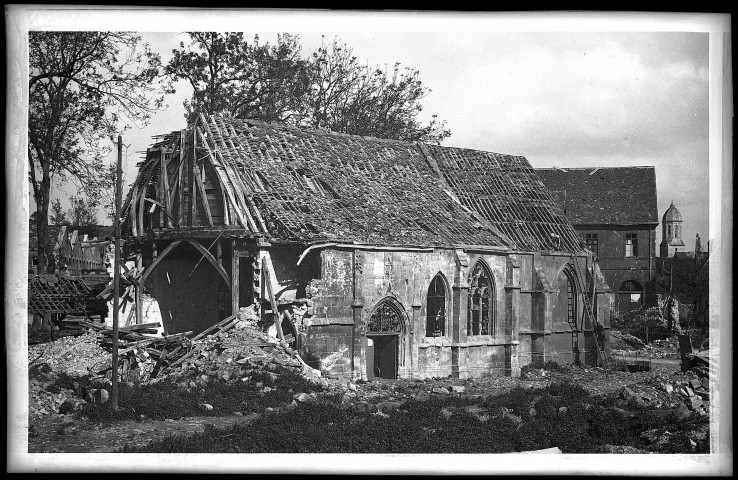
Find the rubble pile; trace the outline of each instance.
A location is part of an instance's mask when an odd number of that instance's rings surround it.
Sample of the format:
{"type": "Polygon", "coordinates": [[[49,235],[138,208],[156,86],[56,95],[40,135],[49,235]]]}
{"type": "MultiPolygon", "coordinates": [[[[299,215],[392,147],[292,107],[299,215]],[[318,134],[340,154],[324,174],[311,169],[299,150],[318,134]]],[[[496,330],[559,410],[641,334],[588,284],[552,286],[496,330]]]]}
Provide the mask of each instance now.
{"type": "Polygon", "coordinates": [[[689,381],[678,384],[674,389],[682,398],[689,410],[698,412],[701,415],[705,416],[709,414],[710,398],[709,386],[710,380],[709,369],[705,366],[700,365],[691,370],[692,376],[689,381]]]}
{"type": "Polygon", "coordinates": [[[29,382],[28,386],[29,400],[29,417],[32,419],[51,413],[58,413],[61,407],[68,399],[74,397],[73,392],[69,389],[52,388],[58,377],[52,371],[48,364],[43,363],[32,366],[29,370],[29,382]]]}
{"type": "Polygon", "coordinates": [[[36,364],[45,364],[55,373],[65,373],[72,376],[81,376],[91,374],[109,366],[111,362],[111,355],[100,346],[97,333],[92,332],[84,335],[62,337],[55,341],[51,342],[30,345],[28,353],[29,359],[29,368],[36,364]]]}
{"type": "MultiPolygon", "coordinates": [[[[121,328],[119,332],[119,372],[122,383],[137,384],[155,383],[164,380],[173,380],[184,388],[201,387],[211,379],[221,379],[227,382],[248,381],[255,371],[266,372],[275,380],[286,372],[293,372],[314,381],[321,381],[320,372],[306,365],[296,352],[283,343],[261,331],[254,316],[244,309],[237,315],[230,317],[193,337],[188,337],[192,332],[171,335],[155,336],[160,324],[144,324],[121,328]]],[[[106,403],[109,398],[112,374],[112,331],[103,325],[84,322],[89,331],[84,335],[73,337],[63,337],[55,341],[31,346],[29,350],[29,409],[32,418],[54,413],[70,413],[86,403],[106,403]]]]}
{"type": "MultiPolygon", "coordinates": [[[[320,372],[306,365],[294,350],[263,332],[253,323],[237,320],[233,328],[215,333],[194,341],[190,352],[164,369],[164,374],[167,379],[176,381],[186,388],[205,383],[212,378],[219,378],[226,382],[246,381],[249,377],[249,372],[256,370],[266,370],[275,379],[283,372],[292,372],[304,375],[307,379],[316,380],[320,379],[320,372]]],[[[157,376],[152,382],[159,381],[157,376]]]]}
{"type": "Polygon", "coordinates": [[[673,336],[662,340],[655,340],[649,344],[645,344],[642,340],[632,335],[612,329],[609,334],[611,351],[614,355],[625,356],[641,356],[653,358],[674,358],[678,357],[679,351],[679,341],[677,336],[673,336]]]}

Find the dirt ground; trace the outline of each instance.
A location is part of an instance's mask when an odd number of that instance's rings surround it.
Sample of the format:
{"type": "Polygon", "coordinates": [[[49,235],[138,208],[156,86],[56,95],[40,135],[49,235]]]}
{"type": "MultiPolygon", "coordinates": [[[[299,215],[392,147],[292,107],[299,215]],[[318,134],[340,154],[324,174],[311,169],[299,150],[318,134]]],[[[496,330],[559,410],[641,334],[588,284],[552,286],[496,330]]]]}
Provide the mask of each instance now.
{"type": "MultiPolygon", "coordinates": [[[[681,372],[678,365],[654,365],[650,372],[607,372],[598,368],[561,367],[555,370],[529,370],[519,379],[507,377],[489,377],[471,380],[439,379],[418,381],[412,380],[401,380],[351,384],[329,381],[327,393],[344,392],[345,402],[364,403],[375,408],[383,404],[404,401],[410,398],[437,395],[485,397],[502,394],[518,386],[524,388],[539,388],[566,381],[582,385],[593,394],[606,395],[616,395],[626,386],[643,398],[651,405],[665,410],[685,407],[677,394],[664,392],[663,385],[678,385],[689,380],[691,374],[681,372]]],[[[29,430],[29,453],[48,452],[115,452],[126,446],[141,446],[152,440],[162,439],[168,435],[188,435],[201,432],[209,425],[221,427],[241,422],[247,422],[257,418],[259,414],[200,417],[190,417],[177,420],[163,420],[124,421],[105,425],[87,421],[74,414],[50,414],[32,420],[29,430]]]]}

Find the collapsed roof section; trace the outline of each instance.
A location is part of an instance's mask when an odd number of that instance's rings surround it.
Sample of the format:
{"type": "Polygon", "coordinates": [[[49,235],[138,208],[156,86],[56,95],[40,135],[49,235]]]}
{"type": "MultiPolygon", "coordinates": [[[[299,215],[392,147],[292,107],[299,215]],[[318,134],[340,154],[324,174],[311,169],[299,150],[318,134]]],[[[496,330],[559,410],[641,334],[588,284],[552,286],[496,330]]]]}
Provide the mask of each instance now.
{"type": "Polygon", "coordinates": [[[563,216],[525,158],[336,133],[226,117],[201,115],[197,122],[185,130],[172,132],[150,148],[124,206],[124,232],[135,237],[152,230],[159,235],[186,229],[190,235],[199,230],[224,232],[230,230],[235,234],[304,243],[335,242],[396,246],[450,247],[481,246],[492,249],[526,251],[554,250],[581,251],[580,241],[573,228],[563,216]]]}

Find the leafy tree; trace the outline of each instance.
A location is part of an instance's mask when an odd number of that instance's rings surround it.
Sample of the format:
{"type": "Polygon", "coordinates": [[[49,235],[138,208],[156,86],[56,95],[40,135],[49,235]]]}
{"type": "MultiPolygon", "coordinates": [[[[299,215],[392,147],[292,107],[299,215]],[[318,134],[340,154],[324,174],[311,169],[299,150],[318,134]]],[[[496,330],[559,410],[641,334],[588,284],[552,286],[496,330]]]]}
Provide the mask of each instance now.
{"type": "Polygon", "coordinates": [[[311,57],[311,88],[307,100],[307,113],[302,120],[311,127],[352,134],[413,141],[421,140],[438,144],[451,133],[445,127],[445,122],[439,122],[434,114],[429,125],[421,126],[417,118],[423,107],[420,102],[430,91],[422,86],[419,71],[407,67],[401,69],[401,63],[395,63],[391,69],[378,67],[374,68],[359,63],[349,47],[334,40],[330,48],[323,44],[311,57]]]}
{"type": "Polygon", "coordinates": [[[439,143],[451,133],[434,115],[428,125],[422,126],[416,118],[422,110],[421,100],[431,91],[422,86],[418,71],[395,64],[392,69],[370,67],[359,63],[349,47],[334,41],[330,47],[323,45],[307,59],[302,57],[298,37],[287,34],[280,35],[276,45],[260,45],[258,35],[250,45],[244,39],[242,33],[190,32],[191,41],[187,46],[182,42],[179,50],[175,50],[166,70],[173,78],[187,80],[193,88],[192,98],[185,102],[186,116],[189,122],[199,113],[214,114],[221,113],[243,119],[250,118],[332,130],[337,132],[413,141],[420,140],[439,143]]]}
{"type": "Polygon", "coordinates": [[[97,218],[98,212],[96,206],[96,202],[84,199],[83,197],[73,196],[70,199],[72,207],[67,212],[71,220],[73,226],[94,226],[98,224],[97,218]]]}
{"type": "Polygon", "coordinates": [[[184,102],[187,121],[193,121],[200,112],[207,114],[223,113],[240,118],[257,118],[267,121],[286,121],[296,114],[302,97],[307,92],[309,75],[306,62],[300,59],[300,46],[296,37],[287,34],[279,35],[277,45],[261,44],[257,35],[250,45],[241,32],[189,32],[191,41],[187,46],[181,41],[179,50],[173,50],[173,56],[166,68],[166,72],[174,78],[186,80],[193,89],[192,99],[184,102]]]}
{"type": "Polygon", "coordinates": [[[103,141],[115,133],[130,126],[147,123],[152,112],[162,107],[163,95],[170,91],[171,82],[160,76],[161,61],[158,54],[151,52],[147,44],[139,45],[140,36],[125,32],[50,32],[34,31],[29,33],[29,178],[38,212],[39,259],[38,272],[45,272],[47,254],[44,249],[48,239],[48,212],[52,185],[69,179],[93,201],[99,199],[101,184],[100,179],[105,167],[101,159],[109,152],[103,141]]]}
{"type": "Polygon", "coordinates": [[[52,225],[68,225],[70,224],[63,209],[59,197],[52,202],[51,206],[51,210],[52,214],[50,220],[52,225]]]}

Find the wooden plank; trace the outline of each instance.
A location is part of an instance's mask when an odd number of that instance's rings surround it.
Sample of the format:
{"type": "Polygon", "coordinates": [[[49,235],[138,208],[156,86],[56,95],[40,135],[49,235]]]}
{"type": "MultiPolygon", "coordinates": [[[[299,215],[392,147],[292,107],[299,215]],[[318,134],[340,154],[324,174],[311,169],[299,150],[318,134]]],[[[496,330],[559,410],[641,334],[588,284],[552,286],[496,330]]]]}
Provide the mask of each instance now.
{"type": "Polygon", "coordinates": [[[198,127],[198,133],[209,155],[218,176],[221,181],[221,185],[223,189],[227,194],[241,223],[244,228],[253,232],[258,232],[258,228],[256,226],[254,221],[250,216],[247,209],[238,208],[237,195],[233,192],[228,175],[224,172],[222,167],[216,157],[216,155],[209,147],[204,136],[198,127]],[[245,213],[246,217],[242,214],[245,213]]]}
{"type": "Polygon", "coordinates": [[[211,226],[214,224],[213,221],[211,211],[205,190],[205,187],[202,179],[199,175],[195,175],[197,182],[197,186],[200,193],[201,200],[204,206],[204,207],[208,221],[211,226]]]}
{"type": "Polygon", "coordinates": [[[186,150],[180,149],[179,153],[180,157],[177,182],[179,190],[179,196],[178,221],[178,225],[183,226],[185,218],[184,193],[185,180],[184,179],[184,170],[186,163],[186,150]]]}
{"type": "Polygon", "coordinates": [[[191,339],[193,342],[198,340],[210,334],[216,330],[222,329],[227,327],[231,322],[236,323],[235,320],[237,319],[235,314],[234,314],[209,327],[191,339]]]}
{"type": "Polygon", "coordinates": [[[126,327],[121,327],[120,326],[119,331],[138,331],[144,329],[157,328],[161,326],[161,322],[150,322],[152,323],[148,323],[128,326],[126,327]]]}
{"type": "Polygon", "coordinates": [[[230,225],[230,215],[229,204],[225,190],[221,185],[222,202],[223,206],[224,218],[224,225],[230,225]]]}
{"type": "Polygon", "coordinates": [[[168,227],[172,227],[172,223],[171,212],[172,201],[170,192],[166,156],[164,148],[161,148],[160,154],[161,172],[162,182],[163,186],[164,204],[167,212],[166,219],[166,223],[168,227]]]}
{"type": "Polygon", "coordinates": [[[138,182],[138,178],[134,185],[132,196],[132,200],[131,205],[129,211],[129,220],[131,224],[132,232],[132,236],[137,237],[138,233],[136,218],[136,208],[139,200],[138,193],[139,180],[138,182]]]}
{"type": "Polygon", "coordinates": [[[146,196],[148,188],[147,187],[152,175],[153,175],[154,170],[153,166],[151,166],[142,187],[140,204],[139,207],[139,216],[138,220],[139,224],[139,230],[143,236],[144,229],[144,212],[145,202],[144,200],[146,196]]]}
{"type": "MultiPolygon", "coordinates": [[[[189,160],[188,169],[188,180],[190,201],[189,218],[189,225],[192,226],[198,224],[197,218],[196,205],[195,182],[197,162],[196,155],[196,147],[195,142],[192,142],[192,151],[188,151],[189,160]]],[[[185,139],[186,137],[186,130],[181,130],[180,138],[185,139]]],[[[183,142],[180,150],[184,150],[186,146],[186,142],[183,142]]]]}
{"type": "MultiPolygon", "coordinates": [[[[245,199],[244,192],[251,190],[244,184],[242,177],[230,162],[226,162],[219,150],[214,139],[212,149],[218,159],[220,164],[224,169],[231,184],[242,209],[251,223],[252,231],[258,232],[258,227],[249,210],[249,206],[245,199]]],[[[215,120],[213,120],[212,124],[224,143],[226,142],[215,120]]],[[[207,119],[201,114],[205,123],[207,123],[207,119]]],[[[239,208],[235,204],[234,208],[239,208]]]]}

